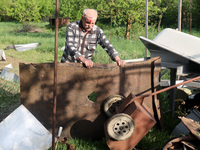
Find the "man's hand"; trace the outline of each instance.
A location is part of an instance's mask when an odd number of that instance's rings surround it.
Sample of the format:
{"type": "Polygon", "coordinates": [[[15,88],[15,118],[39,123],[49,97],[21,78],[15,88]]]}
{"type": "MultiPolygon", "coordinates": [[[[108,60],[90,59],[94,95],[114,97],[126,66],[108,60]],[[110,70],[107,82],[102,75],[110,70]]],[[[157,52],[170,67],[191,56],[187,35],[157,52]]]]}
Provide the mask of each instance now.
{"type": "Polygon", "coordinates": [[[121,60],[118,55],[117,57],[116,55],[115,60],[116,61],[118,66],[121,67],[123,67],[125,65],[125,61],[121,60]]]}
{"type": "Polygon", "coordinates": [[[79,59],[82,63],[84,63],[86,67],[90,69],[92,66],[93,68],[93,61],[85,58],[82,56],[80,56],[79,59]]]}
{"type": "Polygon", "coordinates": [[[83,63],[84,63],[86,67],[90,69],[92,66],[93,68],[93,61],[92,61],[88,59],[84,59],[83,63]]]}
{"type": "Polygon", "coordinates": [[[119,61],[116,61],[118,66],[121,67],[123,67],[125,65],[125,61],[121,60],[117,60],[119,61]]]}

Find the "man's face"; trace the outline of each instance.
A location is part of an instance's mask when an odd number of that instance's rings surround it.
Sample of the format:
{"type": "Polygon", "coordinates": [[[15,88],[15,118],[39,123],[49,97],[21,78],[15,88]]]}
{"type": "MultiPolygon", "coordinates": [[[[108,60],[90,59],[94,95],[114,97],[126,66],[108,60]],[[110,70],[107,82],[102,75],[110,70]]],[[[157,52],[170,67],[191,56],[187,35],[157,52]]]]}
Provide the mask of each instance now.
{"type": "Polygon", "coordinates": [[[82,24],[84,28],[86,31],[90,31],[92,29],[96,22],[96,19],[91,20],[83,16],[82,17],[82,24]]]}

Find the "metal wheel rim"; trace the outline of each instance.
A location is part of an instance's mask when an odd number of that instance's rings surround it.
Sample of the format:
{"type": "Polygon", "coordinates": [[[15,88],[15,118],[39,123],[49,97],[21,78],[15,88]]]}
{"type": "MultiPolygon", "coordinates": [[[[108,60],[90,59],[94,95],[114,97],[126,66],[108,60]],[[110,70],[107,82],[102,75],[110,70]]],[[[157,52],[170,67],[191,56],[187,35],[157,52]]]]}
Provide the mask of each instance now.
{"type": "Polygon", "coordinates": [[[109,136],[114,139],[118,141],[122,140],[126,140],[127,139],[133,134],[135,127],[135,125],[133,119],[128,115],[124,113],[122,113],[114,115],[110,118],[109,118],[107,126],[107,131],[109,136]]]}

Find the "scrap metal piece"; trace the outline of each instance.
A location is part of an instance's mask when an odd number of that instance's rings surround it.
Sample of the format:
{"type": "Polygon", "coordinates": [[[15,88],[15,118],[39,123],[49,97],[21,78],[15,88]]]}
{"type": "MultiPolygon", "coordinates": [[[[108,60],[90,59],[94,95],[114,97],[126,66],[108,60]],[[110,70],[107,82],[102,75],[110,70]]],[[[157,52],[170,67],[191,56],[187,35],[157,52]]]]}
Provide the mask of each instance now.
{"type": "Polygon", "coordinates": [[[184,124],[190,131],[199,141],[200,139],[200,122],[195,121],[192,119],[191,119],[184,117],[180,117],[181,120],[184,124]]]}
{"type": "Polygon", "coordinates": [[[22,52],[20,51],[25,51],[33,49],[36,49],[39,45],[39,43],[31,43],[27,44],[24,44],[14,45],[14,47],[17,51],[22,52]]]}
{"type": "MultiPolygon", "coordinates": [[[[185,123],[181,122],[180,122],[174,129],[172,132],[173,137],[174,136],[178,136],[183,134],[186,135],[191,131],[183,124],[185,123]]],[[[191,119],[197,122],[200,122],[200,114],[198,110],[194,109],[192,110],[190,110],[190,112],[186,117],[186,118],[191,119]]]]}
{"type": "Polygon", "coordinates": [[[2,71],[0,76],[1,78],[9,81],[18,82],[19,80],[19,76],[12,72],[10,71],[13,69],[12,64],[9,64],[5,66],[2,71]]]}
{"type": "Polygon", "coordinates": [[[188,136],[184,136],[178,137],[172,139],[168,142],[166,144],[163,148],[163,150],[167,150],[171,148],[172,146],[173,148],[174,150],[178,144],[179,148],[180,148],[180,143],[182,145],[181,141],[193,141],[197,139],[193,136],[189,135],[188,136]]]}
{"type": "Polygon", "coordinates": [[[186,141],[181,141],[181,143],[193,150],[197,150],[198,148],[199,147],[194,144],[190,142],[186,141]]]}
{"type": "Polygon", "coordinates": [[[40,150],[49,149],[51,146],[52,136],[50,132],[29,112],[23,105],[21,105],[16,109],[7,117],[0,124],[0,149],[3,150],[40,150]]]}
{"type": "Polygon", "coordinates": [[[0,57],[2,61],[6,61],[6,58],[4,50],[1,49],[0,52],[0,57]]]}
{"type": "MultiPolygon", "coordinates": [[[[94,64],[94,68],[88,69],[77,63],[58,63],[57,72],[58,76],[57,87],[57,125],[63,127],[63,136],[72,137],[98,139],[104,137],[104,123],[107,119],[107,117],[101,109],[105,99],[111,95],[121,95],[128,96],[131,92],[136,95],[147,94],[151,93],[159,87],[159,83],[160,64],[161,60],[157,57],[148,60],[129,63],[126,63],[125,67],[119,68],[116,63],[110,64],[94,64]],[[88,96],[95,92],[97,94],[95,101],[88,100],[88,96]]],[[[53,73],[54,67],[52,63],[34,64],[28,64],[20,63],[20,95],[21,103],[24,104],[49,131],[52,131],[52,109],[53,89],[53,73]]],[[[159,97],[155,96],[153,97],[148,97],[145,103],[157,118],[158,122],[162,125],[162,119],[160,109],[159,97]]]]}

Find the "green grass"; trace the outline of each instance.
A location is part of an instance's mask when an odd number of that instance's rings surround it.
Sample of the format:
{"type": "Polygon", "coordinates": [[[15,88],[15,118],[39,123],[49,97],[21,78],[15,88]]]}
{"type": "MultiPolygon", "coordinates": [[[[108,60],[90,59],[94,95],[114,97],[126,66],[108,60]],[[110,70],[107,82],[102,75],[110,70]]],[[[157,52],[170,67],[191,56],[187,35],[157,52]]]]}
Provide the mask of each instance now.
{"type": "MultiPolygon", "coordinates": [[[[44,31],[43,33],[38,33],[18,32],[23,30],[21,23],[13,22],[0,22],[0,33],[1,31],[0,40],[0,49],[4,49],[10,45],[24,44],[33,43],[38,43],[41,45],[35,50],[27,51],[23,52],[19,52],[12,50],[5,51],[6,55],[17,58],[25,60],[31,62],[51,62],[54,60],[55,42],[55,33],[53,29],[45,22],[39,23],[40,24],[30,23],[27,25],[36,27],[36,25],[44,31]]],[[[146,34],[140,30],[140,32],[134,33],[133,37],[129,40],[124,39],[120,32],[119,35],[115,35],[117,30],[124,30],[124,27],[119,28],[114,28],[112,40],[112,44],[119,53],[122,59],[127,59],[140,58],[144,57],[145,48],[141,41],[139,40],[138,36],[143,36],[146,34]]],[[[93,59],[94,63],[110,63],[110,58],[102,48],[99,45],[95,53],[93,59]]],[[[65,45],[65,39],[66,27],[59,28],[58,41],[58,61],[60,61],[63,52],[59,50],[65,45]]],[[[110,32],[109,28],[104,31],[108,39],[110,40],[110,32]]],[[[153,32],[155,37],[157,33],[153,32]]]]}
{"type": "MultiPolygon", "coordinates": [[[[47,22],[35,23],[30,23],[30,25],[38,27],[43,29],[43,33],[38,33],[18,32],[23,29],[21,23],[15,22],[0,22],[0,49],[6,49],[6,47],[10,45],[21,44],[36,43],[40,43],[40,45],[37,49],[21,52],[19,52],[13,49],[5,50],[6,56],[13,58],[17,58],[24,61],[31,63],[35,63],[54,62],[55,36],[54,29],[50,27],[47,22]]],[[[123,39],[124,27],[119,27],[113,28],[113,33],[112,44],[119,53],[122,59],[144,58],[145,47],[139,39],[138,36],[145,36],[144,27],[135,25],[134,30],[131,36],[130,40],[123,39]]],[[[165,128],[161,130],[155,125],[142,140],[137,144],[137,149],[146,150],[152,149],[156,147],[161,150],[166,141],[171,137],[170,135],[175,126],[181,121],[177,119],[177,111],[173,118],[170,113],[164,113],[164,121],[165,128]]],[[[0,79],[0,113],[8,115],[15,108],[20,104],[20,96],[19,83],[15,83],[7,81],[0,79]]],[[[74,144],[77,150],[104,150],[108,149],[104,138],[100,141],[95,141],[79,139],[70,139],[69,142],[70,144],[74,144]]],[[[104,50],[99,46],[98,46],[93,59],[94,63],[111,63],[110,59],[104,50]]],[[[65,45],[65,37],[66,27],[59,28],[58,47],[58,60],[59,62],[63,52],[59,50],[65,45]]],[[[161,106],[164,112],[166,112],[169,108],[169,96],[168,92],[164,93],[161,93],[161,106]]],[[[154,27],[149,27],[149,39],[153,39],[158,33],[154,27]]],[[[106,35],[110,41],[110,33],[109,26],[104,25],[103,28],[106,35]]],[[[64,145],[59,144],[57,149],[67,149],[64,145]]],[[[200,32],[193,30],[194,35],[200,37],[200,32]]],[[[165,78],[169,78],[169,74],[164,77],[165,78]]],[[[2,65],[0,64],[0,69],[2,69],[2,65]]],[[[187,30],[183,32],[188,32],[187,30]]]]}
{"type": "Polygon", "coordinates": [[[6,117],[10,113],[17,107],[20,105],[20,92],[19,83],[14,83],[10,81],[2,80],[0,78],[0,116],[6,117]]]}
{"type": "MultiPolygon", "coordinates": [[[[73,144],[75,146],[76,150],[109,150],[109,148],[107,147],[105,139],[103,139],[99,141],[90,140],[89,138],[89,140],[79,139],[69,139],[68,142],[69,144],[73,144]]],[[[67,146],[66,144],[61,144],[61,142],[59,142],[57,148],[57,150],[66,150],[67,146]]],[[[52,150],[52,148],[48,149],[51,150],[52,150]]]]}
{"type": "MultiPolygon", "coordinates": [[[[42,29],[45,32],[41,33],[37,33],[19,32],[19,31],[23,29],[21,23],[13,22],[1,22],[0,25],[0,33],[1,31],[0,40],[0,49],[6,49],[7,46],[21,44],[36,43],[40,43],[39,47],[35,50],[28,51],[22,52],[18,52],[14,50],[13,51],[9,50],[5,51],[6,55],[24,60],[31,62],[38,62],[36,63],[43,62],[51,62],[54,60],[55,40],[55,34],[53,30],[52,32],[52,29],[48,27],[48,23],[40,23],[38,27],[42,29]]],[[[61,33],[59,37],[58,44],[58,49],[61,49],[64,45],[65,40],[61,33]]],[[[62,53],[60,50],[58,53],[58,59],[60,60],[62,53]]],[[[30,26],[35,26],[34,22],[33,25],[31,22],[30,26]]]]}

